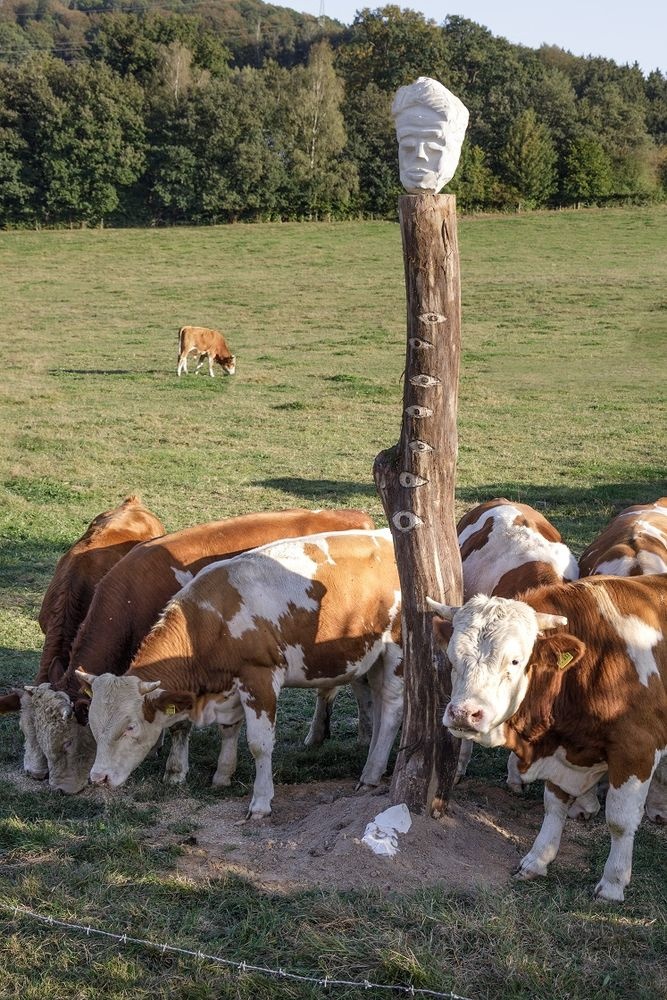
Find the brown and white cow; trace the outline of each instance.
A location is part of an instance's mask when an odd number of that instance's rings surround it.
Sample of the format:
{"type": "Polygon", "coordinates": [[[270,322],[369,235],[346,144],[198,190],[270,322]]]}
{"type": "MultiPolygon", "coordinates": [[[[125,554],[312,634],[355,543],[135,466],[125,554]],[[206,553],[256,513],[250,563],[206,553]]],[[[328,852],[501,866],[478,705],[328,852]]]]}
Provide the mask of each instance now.
{"type": "Polygon", "coordinates": [[[667,572],[667,497],[662,497],[652,503],[631,506],[619,513],[584,551],[579,560],[580,575],[584,577],[597,574],[623,576],[649,575],[667,572]]]}
{"type": "MultiPolygon", "coordinates": [[[[464,601],[479,593],[513,599],[525,591],[539,586],[578,579],[579,571],[575,557],[562,541],[560,533],[542,514],[528,505],[496,497],[477,506],[463,516],[456,527],[462,562],[464,601]]],[[[455,781],[459,780],[465,775],[472,751],[472,741],[462,740],[455,781]]],[[[507,784],[512,791],[520,795],[523,785],[514,759],[511,754],[508,763],[507,784]]],[[[581,810],[581,815],[593,815],[600,806],[594,794],[581,810]]]]}
{"type": "Polygon", "coordinates": [[[193,326],[183,326],[179,331],[179,349],[177,373],[179,377],[183,373],[188,374],[187,363],[188,356],[193,353],[198,354],[197,373],[204,363],[204,359],[208,358],[209,375],[214,378],[213,367],[213,362],[217,362],[221,366],[224,373],[228,375],[234,375],[236,366],[236,357],[232,355],[223,335],[217,331],[203,327],[193,326]]]}
{"type": "Polygon", "coordinates": [[[452,696],[442,721],[456,736],[470,738],[485,746],[505,746],[516,753],[524,780],[545,779],[545,819],[534,844],[519,866],[517,876],[524,879],[544,875],[557,852],[569,805],[607,772],[609,784],[606,802],[606,816],[612,847],[595,895],[603,899],[621,901],[631,876],[633,840],[654,774],[667,753],[667,574],[632,578],[600,576],[531,591],[517,601],[476,595],[459,609],[429,602],[437,614],[433,624],[452,665],[452,696]]]}
{"type": "MultiPolygon", "coordinates": [[[[96,587],[109,570],[139,543],[164,534],[164,525],[142,503],[139,496],[128,495],[120,505],[96,516],[83,534],[60,559],[42,602],[38,620],[45,637],[37,675],[33,683],[39,685],[48,680],[49,670],[54,661],[68,662],[72,642],[90,606],[96,587]]],[[[0,714],[20,710],[20,725],[24,734],[24,770],[35,779],[45,779],[48,773],[47,760],[37,741],[30,693],[22,689],[0,697],[0,714]]]]}
{"type": "Polygon", "coordinates": [[[235,770],[238,729],[245,717],[248,744],[255,761],[256,775],[248,816],[259,818],[270,814],[273,795],[272,757],[278,696],[283,687],[332,688],[367,674],[374,693],[374,736],[360,781],[361,785],[379,784],[402,716],[402,693],[399,582],[389,530],[350,531],[278,542],[207,567],[171,601],[123,677],[80,675],[91,687],[90,726],[98,744],[90,781],[115,787],[123,783],[146,755],[164,728],[185,717],[200,726],[216,721],[227,730],[218,771],[228,784],[235,770]]]}
{"type": "MultiPolygon", "coordinates": [[[[94,754],[87,732],[87,698],[83,695],[73,670],[79,666],[91,674],[122,674],[127,670],[142,641],[158,619],[168,601],[204,567],[213,562],[275,540],[329,531],[373,528],[373,522],[364,512],[352,509],[310,511],[303,508],[252,514],[199,525],[166,535],[137,547],[113,568],[99,584],[88,613],[76,636],[68,662],[53,661],[49,674],[57,709],[50,707],[48,691],[40,687],[40,697],[35,702],[35,725],[38,739],[48,752],[50,768],[58,775],[58,788],[63,791],[80,790],[86,785],[94,754]],[[64,692],[72,703],[68,711],[62,699],[64,692]]],[[[187,773],[189,724],[172,729],[172,747],[166,764],[164,780],[170,784],[184,781],[187,773]]]]}

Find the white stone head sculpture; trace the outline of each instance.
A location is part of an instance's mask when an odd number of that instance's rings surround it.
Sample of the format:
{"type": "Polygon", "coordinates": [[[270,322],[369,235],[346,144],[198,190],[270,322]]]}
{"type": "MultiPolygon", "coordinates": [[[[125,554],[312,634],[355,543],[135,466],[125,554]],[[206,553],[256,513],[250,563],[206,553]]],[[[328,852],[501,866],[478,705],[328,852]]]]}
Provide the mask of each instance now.
{"type": "Polygon", "coordinates": [[[399,148],[400,181],[409,193],[438,192],[455,174],[470,113],[461,101],[437,80],[421,76],[413,84],[398,88],[392,106],[399,148]]]}

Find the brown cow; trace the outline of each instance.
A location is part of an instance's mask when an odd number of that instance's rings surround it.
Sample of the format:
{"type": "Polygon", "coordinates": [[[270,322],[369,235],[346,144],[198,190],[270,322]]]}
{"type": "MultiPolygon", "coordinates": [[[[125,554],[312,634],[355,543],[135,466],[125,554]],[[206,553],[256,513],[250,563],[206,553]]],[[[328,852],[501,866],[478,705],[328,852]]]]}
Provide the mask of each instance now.
{"type": "Polygon", "coordinates": [[[588,576],[598,574],[620,576],[634,576],[667,572],[667,497],[662,497],[652,503],[631,506],[619,513],[584,551],[579,560],[580,576],[588,576]]]}
{"type": "Polygon", "coordinates": [[[513,600],[476,595],[459,609],[429,602],[440,617],[434,617],[434,629],[452,664],[452,697],[442,720],[455,736],[470,738],[485,746],[506,746],[516,753],[525,780],[545,779],[543,827],[516,874],[523,879],[544,875],[557,853],[569,805],[608,772],[606,816],[612,847],[595,895],[605,900],[622,901],[631,875],[633,842],[655,771],[664,783],[667,752],[667,574],[627,578],[594,576],[572,583],[540,588],[513,600]]]}
{"type": "MultiPolygon", "coordinates": [[[[60,559],[41,605],[38,620],[45,638],[35,685],[47,681],[50,667],[54,660],[67,663],[75,635],[88,610],[98,583],[114,565],[139,543],[164,534],[164,526],[142,503],[137,495],[129,495],[119,506],[96,516],[84,533],[60,559]]],[[[0,713],[21,710],[20,724],[25,736],[24,768],[33,778],[44,779],[48,772],[47,761],[36,740],[30,695],[22,690],[0,697],[0,713]]]]}
{"type": "Polygon", "coordinates": [[[282,687],[330,688],[367,674],[374,693],[373,739],[360,784],[379,784],[402,716],[402,695],[399,582],[390,532],[386,529],[375,531],[347,531],[279,541],[207,567],[170,602],[124,676],[81,674],[83,681],[91,686],[90,725],[98,747],[90,781],[115,787],[122,784],[144,758],[164,728],[185,718],[203,726],[217,720],[223,729],[223,745],[218,770],[223,784],[229,784],[235,769],[237,732],[245,717],[248,745],[255,760],[256,776],[248,816],[259,818],[270,814],[273,795],[272,762],[278,696],[282,687]]]}
{"type": "MultiPolygon", "coordinates": [[[[482,503],[464,515],[456,526],[462,562],[464,601],[478,593],[509,598],[515,598],[524,591],[543,585],[577,579],[579,572],[575,557],[561,539],[560,533],[540,512],[525,504],[497,498],[482,503]]],[[[472,741],[462,740],[455,781],[460,780],[465,775],[472,751],[472,741]]],[[[523,786],[514,758],[510,754],[507,776],[508,787],[517,794],[521,793],[523,786]]],[[[576,804],[581,816],[592,816],[600,807],[593,794],[586,802],[576,804]]]]}
{"type": "MultiPolygon", "coordinates": [[[[87,699],[83,698],[74,671],[79,666],[91,674],[122,674],[127,670],[142,641],[155,623],[168,601],[203,568],[214,562],[274,540],[330,531],[373,527],[373,522],[365,513],[353,509],[313,511],[294,509],[284,511],[252,514],[191,527],[148,542],[127,555],[101,582],[72,648],[69,664],[54,662],[49,677],[59,695],[64,692],[71,698],[68,712],[59,696],[60,712],[50,709],[48,693],[40,689],[37,735],[43,745],[50,748],[50,770],[57,771],[60,790],[80,790],[86,784],[92,758],[85,747],[79,748],[79,741],[87,742],[83,732],[87,718],[87,699]],[[45,735],[57,725],[60,735],[45,735]],[[64,749],[61,755],[56,752],[58,745],[64,749]]],[[[189,725],[172,731],[172,746],[165,770],[165,782],[176,783],[183,781],[187,773],[187,742],[189,725]]]]}
{"type": "Polygon", "coordinates": [[[183,373],[188,374],[187,364],[188,354],[195,353],[199,355],[195,373],[198,373],[204,362],[204,358],[208,358],[209,375],[214,378],[213,367],[213,361],[217,362],[222,367],[224,374],[231,375],[235,374],[236,358],[232,354],[222,334],[214,330],[202,327],[192,326],[183,326],[179,331],[179,351],[177,372],[179,376],[183,373]]]}

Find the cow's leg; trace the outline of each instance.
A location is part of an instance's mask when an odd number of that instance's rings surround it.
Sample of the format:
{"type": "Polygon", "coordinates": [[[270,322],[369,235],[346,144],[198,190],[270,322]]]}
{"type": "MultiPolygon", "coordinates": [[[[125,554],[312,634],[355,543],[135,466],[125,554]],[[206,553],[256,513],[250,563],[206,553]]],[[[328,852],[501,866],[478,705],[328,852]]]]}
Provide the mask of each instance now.
{"type": "Polygon", "coordinates": [[[255,763],[256,772],[252,798],[248,811],[247,818],[260,818],[270,815],[274,789],[272,774],[272,754],[275,741],[275,723],[278,693],[281,686],[280,671],[271,671],[264,667],[245,670],[239,686],[239,692],[245,716],[247,742],[255,763]]]}
{"type": "Polygon", "coordinates": [[[508,787],[514,794],[522,795],[525,785],[522,779],[521,773],[519,770],[519,760],[514,752],[510,752],[507,764],[507,770],[506,783],[508,787]]]}
{"type": "Polygon", "coordinates": [[[645,807],[647,817],[651,822],[658,823],[667,823],[667,756],[664,756],[661,762],[656,769],[651,782],[647,796],[645,807]]]}
{"type": "Polygon", "coordinates": [[[547,781],[544,788],[544,818],[542,826],[529,852],[521,861],[514,875],[518,879],[526,880],[545,875],[549,864],[557,855],[569,805],[573,800],[573,796],[567,794],[561,789],[547,781]]]}
{"type": "Polygon", "coordinates": [[[189,770],[189,742],[192,725],[190,721],[184,719],[170,727],[171,747],[165,766],[162,782],[172,785],[184,784],[189,770]]]}
{"type": "Polygon", "coordinates": [[[377,725],[377,714],[374,710],[374,722],[373,735],[368,756],[357,787],[378,785],[386,769],[389,757],[394,741],[402,720],[403,710],[403,678],[396,675],[396,669],[400,665],[402,654],[400,647],[392,645],[383,654],[380,659],[367,674],[374,701],[374,709],[379,705],[379,725],[377,725]]]}
{"type": "Polygon", "coordinates": [[[600,803],[597,793],[597,783],[595,786],[576,798],[568,810],[568,817],[579,820],[588,820],[597,814],[600,809],[600,803]]]}
{"type": "Polygon", "coordinates": [[[198,374],[200,370],[204,365],[204,361],[207,356],[205,353],[199,353],[199,357],[198,357],[195,370],[195,374],[198,374]]]}
{"type": "Polygon", "coordinates": [[[237,766],[238,737],[242,723],[242,719],[236,723],[230,724],[220,724],[221,746],[216,771],[212,779],[213,786],[220,787],[225,787],[230,785],[237,766]]]}
{"type": "Polygon", "coordinates": [[[212,379],[214,376],[213,365],[213,361],[210,353],[207,355],[208,359],[209,374],[212,379]]]}
{"type": "Polygon", "coordinates": [[[361,746],[370,746],[372,740],[373,728],[373,703],[371,690],[366,676],[351,682],[351,687],[357,702],[358,714],[357,744],[361,746]]]}
{"type": "Polygon", "coordinates": [[[307,736],[304,741],[305,746],[319,747],[330,735],[330,722],[333,702],[340,688],[331,688],[318,690],[315,709],[307,736]]]}
{"type": "Polygon", "coordinates": [[[454,781],[455,784],[459,783],[466,773],[473,750],[473,740],[462,739],[460,745],[459,753],[454,781]]]}
{"type": "Polygon", "coordinates": [[[179,377],[184,373],[187,374],[187,354],[180,354],[178,360],[177,373],[179,377]]]}
{"type": "Polygon", "coordinates": [[[23,768],[28,775],[36,780],[45,780],[48,776],[48,764],[47,759],[41,748],[37,739],[30,693],[26,692],[20,696],[21,704],[19,719],[19,724],[24,736],[24,749],[23,768]]]}
{"type": "Polygon", "coordinates": [[[630,881],[632,869],[632,857],[635,832],[641,820],[652,776],[642,782],[638,777],[631,777],[619,786],[614,786],[610,773],[610,782],[606,800],[606,820],[611,838],[611,849],[600,881],[595,890],[596,898],[610,901],[621,902],[624,898],[624,888],[630,881]]]}

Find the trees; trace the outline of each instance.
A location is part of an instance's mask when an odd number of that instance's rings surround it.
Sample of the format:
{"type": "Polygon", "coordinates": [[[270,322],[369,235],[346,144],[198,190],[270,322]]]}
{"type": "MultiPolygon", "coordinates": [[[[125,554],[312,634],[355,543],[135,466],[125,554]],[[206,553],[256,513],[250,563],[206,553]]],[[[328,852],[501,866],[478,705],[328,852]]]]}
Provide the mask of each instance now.
{"type": "Polygon", "coordinates": [[[334,69],[332,52],[328,42],[321,41],[312,47],[307,67],[291,70],[293,97],[292,107],[294,130],[292,156],[298,215],[309,218],[321,218],[339,214],[349,203],[358,183],[358,177],[355,167],[345,153],[347,138],[341,107],[343,98],[343,86],[334,69]]]}
{"type": "Polygon", "coordinates": [[[3,92],[14,113],[14,141],[4,147],[21,153],[21,170],[6,166],[13,174],[13,217],[7,221],[19,222],[28,214],[37,222],[43,224],[99,223],[120,205],[120,188],[131,184],[139,175],[143,162],[143,125],[140,90],[130,81],[122,81],[108,67],[83,64],[70,68],[58,60],[35,57],[14,70],[6,69],[3,74],[3,92]],[[30,213],[23,202],[28,189],[31,193],[30,213]],[[20,181],[22,194],[19,199],[15,188],[20,181]]]}
{"type": "Polygon", "coordinates": [[[544,206],[556,189],[556,153],[547,128],[539,123],[533,109],[528,109],[518,116],[510,128],[506,144],[501,155],[501,161],[504,178],[516,197],[518,208],[544,206]]]}
{"type": "Polygon", "coordinates": [[[612,189],[612,166],[610,160],[601,144],[592,134],[582,134],[572,142],[565,160],[563,191],[566,202],[577,204],[594,202],[610,194],[612,189]]]}

